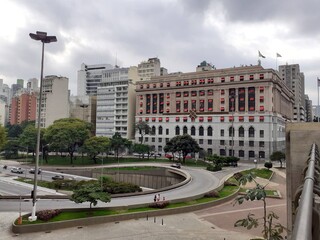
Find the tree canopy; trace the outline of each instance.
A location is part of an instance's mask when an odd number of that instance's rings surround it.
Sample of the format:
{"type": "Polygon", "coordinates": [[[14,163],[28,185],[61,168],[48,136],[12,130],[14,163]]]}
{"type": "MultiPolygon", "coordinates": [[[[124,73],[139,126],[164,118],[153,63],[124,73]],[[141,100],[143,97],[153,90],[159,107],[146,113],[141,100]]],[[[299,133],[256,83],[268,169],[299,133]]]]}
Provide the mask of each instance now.
{"type": "Polygon", "coordinates": [[[95,163],[97,163],[96,157],[100,154],[103,153],[108,152],[108,151],[110,147],[110,140],[108,137],[98,136],[93,136],[86,140],[85,141],[83,146],[84,152],[86,152],[94,162],[95,163]]]}
{"type": "Polygon", "coordinates": [[[74,118],[65,118],[54,121],[54,123],[48,127],[44,136],[44,137],[48,144],[50,144],[50,148],[56,149],[60,151],[67,151],[70,156],[70,163],[73,164],[73,155],[77,147],[82,146],[85,140],[89,138],[90,134],[90,125],[86,122],[82,120],[74,118]]]}
{"type": "Polygon", "coordinates": [[[273,152],[270,156],[270,160],[273,161],[279,161],[281,165],[280,167],[282,168],[282,162],[285,158],[285,153],[284,153],[280,151],[277,151],[273,152]]]}
{"type": "Polygon", "coordinates": [[[98,201],[99,200],[103,202],[110,202],[111,200],[111,196],[106,191],[105,193],[98,184],[84,184],[78,189],[74,190],[73,195],[72,193],[71,200],[77,203],[90,202],[90,208],[92,207],[92,203],[95,207],[97,205],[98,201]]]}
{"type": "Polygon", "coordinates": [[[191,153],[198,152],[199,152],[200,148],[198,144],[190,135],[186,134],[182,135],[179,135],[174,137],[166,144],[165,149],[168,150],[169,150],[174,153],[175,152],[179,153],[182,157],[183,162],[185,163],[186,156],[191,153]]]}
{"type": "Polygon", "coordinates": [[[116,132],[112,137],[110,140],[111,140],[111,144],[109,145],[112,147],[110,148],[114,150],[117,161],[119,158],[119,153],[125,149],[125,148],[129,148],[131,146],[131,142],[128,140],[122,137],[120,133],[116,132]]]}
{"type": "Polygon", "coordinates": [[[151,129],[148,123],[149,122],[142,121],[137,123],[136,122],[135,128],[137,133],[138,132],[140,135],[139,140],[140,144],[143,144],[144,139],[144,135],[146,135],[150,133],[151,131],[151,129]]]}

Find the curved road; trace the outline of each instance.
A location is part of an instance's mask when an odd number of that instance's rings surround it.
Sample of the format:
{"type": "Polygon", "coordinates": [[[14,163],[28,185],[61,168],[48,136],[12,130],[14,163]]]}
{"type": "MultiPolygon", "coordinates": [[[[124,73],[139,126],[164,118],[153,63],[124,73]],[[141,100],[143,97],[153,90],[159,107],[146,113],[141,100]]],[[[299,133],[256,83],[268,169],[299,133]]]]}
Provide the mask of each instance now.
{"type": "MultiPolygon", "coordinates": [[[[250,165],[240,165],[239,167],[233,168],[234,167],[225,168],[219,172],[209,172],[203,169],[198,168],[182,167],[182,170],[188,171],[192,178],[190,182],[183,186],[171,190],[160,192],[161,199],[163,195],[168,201],[202,194],[218,187],[229,176],[236,172],[253,167],[250,165]]],[[[131,205],[140,204],[153,203],[154,193],[151,194],[148,194],[128,197],[114,198],[108,203],[99,202],[97,207],[110,207],[131,205]]],[[[69,200],[39,200],[37,203],[37,210],[45,209],[64,208],[70,208],[89,207],[89,203],[77,204],[69,200]]],[[[19,211],[21,203],[21,211],[31,211],[32,205],[31,201],[25,201],[21,202],[18,200],[0,200],[0,211],[19,211]]],[[[156,166],[160,164],[152,164],[156,166]]],[[[164,164],[160,165],[164,167],[164,164]]]]}

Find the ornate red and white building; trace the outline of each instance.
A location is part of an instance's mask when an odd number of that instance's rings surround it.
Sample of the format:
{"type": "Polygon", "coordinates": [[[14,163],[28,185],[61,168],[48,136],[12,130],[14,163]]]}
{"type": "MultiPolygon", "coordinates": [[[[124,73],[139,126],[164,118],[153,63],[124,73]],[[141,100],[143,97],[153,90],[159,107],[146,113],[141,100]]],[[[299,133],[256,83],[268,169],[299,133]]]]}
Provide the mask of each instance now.
{"type": "MultiPolygon", "coordinates": [[[[254,66],[248,66],[209,70],[198,68],[196,72],[171,74],[153,77],[148,81],[139,81],[136,85],[136,122],[147,121],[155,134],[145,137],[145,144],[151,145],[155,152],[164,153],[163,148],[172,137],[186,133],[196,139],[202,149],[209,154],[235,156],[245,160],[257,158],[263,159],[268,158],[274,150],[283,150],[285,146],[285,123],[293,119],[293,105],[294,101],[292,92],[281,79],[278,72],[272,69],[265,69],[259,65],[254,66]]],[[[139,133],[134,137],[139,141],[139,133]]]]}

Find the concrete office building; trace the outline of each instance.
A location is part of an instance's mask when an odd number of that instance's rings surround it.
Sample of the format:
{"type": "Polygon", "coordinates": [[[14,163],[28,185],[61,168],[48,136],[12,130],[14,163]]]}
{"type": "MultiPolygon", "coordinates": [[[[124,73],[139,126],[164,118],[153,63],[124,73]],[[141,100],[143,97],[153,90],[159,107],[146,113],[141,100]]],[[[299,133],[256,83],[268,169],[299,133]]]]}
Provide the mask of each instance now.
{"type": "Polygon", "coordinates": [[[313,120],[312,102],[312,100],[310,100],[308,95],[305,95],[305,110],[306,122],[312,122],[313,120]]]}
{"type": "Polygon", "coordinates": [[[7,117],[7,105],[4,101],[0,99],[0,124],[1,126],[5,126],[7,122],[6,123],[7,117]]]}
{"type": "Polygon", "coordinates": [[[102,79],[102,71],[105,70],[112,69],[113,67],[112,65],[108,64],[104,64],[88,65],[83,63],[82,65],[81,63],[81,68],[78,72],[77,85],[77,95],[79,96],[92,95],[96,95],[97,91],[97,87],[100,83],[102,79]]]}
{"type": "MultiPolygon", "coordinates": [[[[69,118],[69,101],[68,78],[64,77],[60,77],[53,75],[49,75],[51,76],[46,76],[43,80],[43,87],[42,108],[40,120],[40,126],[43,128],[50,126],[54,121],[63,118],[69,118]]],[[[37,110],[39,106],[39,101],[37,99],[37,110]]],[[[36,121],[38,120],[36,117],[36,121]]]]}
{"type": "MultiPolygon", "coordinates": [[[[294,100],[292,92],[281,79],[277,71],[270,69],[265,69],[261,66],[246,66],[221,69],[209,70],[187,73],[171,74],[164,76],[152,77],[150,81],[139,81],[136,85],[136,122],[147,121],[155,135],[145,136],[144,143],[149,145],[156,151],[162,153],[165,145],[171,138],[177,135],[188,134],[192,136],[206,153],[213,154],[235,156],[245,160],[257,158],[268,159],[272,152],[278,150],[284,151],[285,145],[285,123],[293,119],[293,106],[294,100]]],[[[139,133],[134,138],[139,142],[139,133]]]]}
{"type": "Polygon", "coordinates": [[[150,58],[146,61],[144,61],[139,64],[138,65],[138,70],[139,80],[144,81],[149,80],[152,78],[150,77],[157,76],[165,75],[167,74],[167,70],[165,68],[161,68],[160,60],[157,58],[150,58]]]}
{"type": "Polygon", "coordinates": [[[27,83],[27,91],[30,92],[34,92],[39,91],[39,80],[35,78],[31,78],[33,79],[29,79],[27,83]]]}
{"type": "Polygon", "coordinates": [[[135,83],[138,79],[138,74],[137,67],[123,68],[116,67],[113,69],[102,71],[102,81],[97,90],[97,106],[96,129],[96,136],[103,136],[112,137],[116,132],[120,133],[123,138],[134,139],[134,126],[135,104],[135,83]]]}
{"type": "Polygon", "coordinates": [[[292,91],[294,95],[294,114],[293,121],[300,122],[305,122],[306,120],[305,99],[305,80],[304,75],[301,71],[300,73],[300,68],[299,64],[294,64],[288,65],[280,65],[279,67],[279,71],[281,78],[292,91]]]}

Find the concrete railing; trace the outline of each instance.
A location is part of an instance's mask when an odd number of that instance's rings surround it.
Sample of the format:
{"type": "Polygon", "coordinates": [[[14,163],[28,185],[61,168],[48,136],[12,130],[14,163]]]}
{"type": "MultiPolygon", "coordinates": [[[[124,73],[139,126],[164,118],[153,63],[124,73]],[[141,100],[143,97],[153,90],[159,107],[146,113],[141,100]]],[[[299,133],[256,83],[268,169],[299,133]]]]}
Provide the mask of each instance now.
{"type": "Polygon", "coordinates": [[[319,193],[316,189],[317,178],[318,176],[317,167],[319,164],[319,158],[318,149],[317,145],[313,142],[311,150],[307,168],[306,168],[303,186],[300,186],[295,194],[294,207],[297,211],[295,218],[291,240],[312,240],[319,239],[319,226],[315,226],[314,222],[318,222],[319,216],[316,212],[314,208],[314,204],[315,200],[314,196],[314,192],[319,193]]]}

